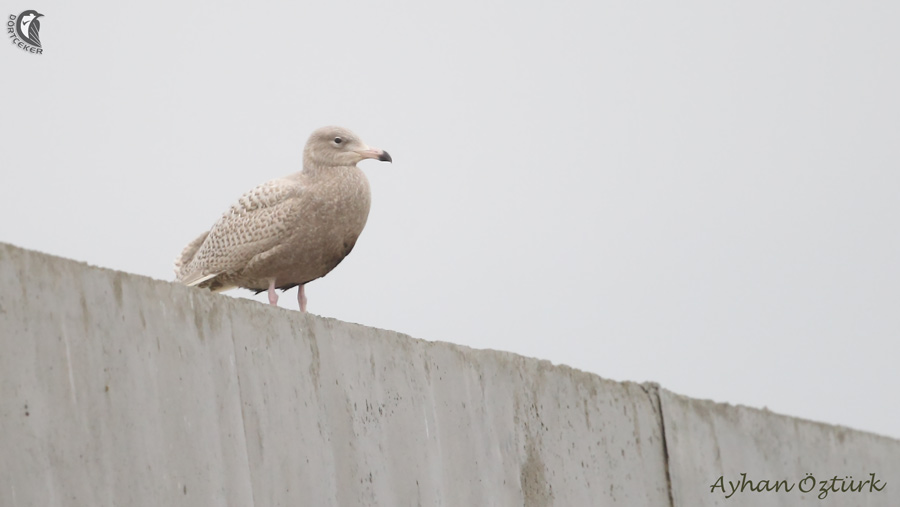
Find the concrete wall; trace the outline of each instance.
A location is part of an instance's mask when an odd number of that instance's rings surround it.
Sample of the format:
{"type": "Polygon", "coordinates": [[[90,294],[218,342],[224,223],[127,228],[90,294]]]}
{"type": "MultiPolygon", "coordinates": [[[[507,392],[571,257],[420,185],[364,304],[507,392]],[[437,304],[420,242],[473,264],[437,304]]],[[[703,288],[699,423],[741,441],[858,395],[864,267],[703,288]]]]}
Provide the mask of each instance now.
{"type": "Polygon", "coordinates": [[[755,410],[680,397],[651,384],[618,383],[565,367],[497,351],[478,351],[216,295],[169,283],[94,267],[0,244],[0,506],[206,506],[383,505],[387,506],[776,505],[900,505],[900,441],[755,410]],[[742,471],[752,480],[800,480],[810,471],[820,480],[835,475],[865,479],[871,471],[887,486],[880,492],[832,493],[823,501],[798,491],[724,494],[709,491],[716,479],[739,480],[742,471]]]}

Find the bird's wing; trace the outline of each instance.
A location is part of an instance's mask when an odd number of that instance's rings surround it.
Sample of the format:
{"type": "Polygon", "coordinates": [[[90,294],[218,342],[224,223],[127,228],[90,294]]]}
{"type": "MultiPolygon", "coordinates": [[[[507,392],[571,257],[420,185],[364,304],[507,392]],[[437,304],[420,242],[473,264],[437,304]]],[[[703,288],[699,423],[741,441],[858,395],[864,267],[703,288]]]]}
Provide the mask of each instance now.
{"type": "Polygon", "coordinates": [[[181,256],[176,262],[176,278],[187,285],[198,285],[223,273],[238,272],[244,268],[254,256],[264,253],[276,246],[284,239],[297,212],[296,205],[302,189],[297,182],[280,179],[265,183],[246,193],[217,221],[209,232],[199,237],[185,248],[181,256]]]}
{"type": "Polygon", "coordinates": [[[40,24],[36,16],[31,22],[29,26],[28,33],[29,38],[33,41],[35,46],[41,47],[39,36],[40,24]]]}

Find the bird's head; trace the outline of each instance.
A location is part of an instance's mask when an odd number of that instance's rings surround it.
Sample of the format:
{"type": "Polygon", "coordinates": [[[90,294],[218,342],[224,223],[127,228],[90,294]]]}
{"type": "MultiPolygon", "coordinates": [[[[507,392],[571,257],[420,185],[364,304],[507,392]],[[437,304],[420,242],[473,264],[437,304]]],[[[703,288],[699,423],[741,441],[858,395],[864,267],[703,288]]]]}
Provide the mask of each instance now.
{"type": "Polygon", "coordinates": [[[33,21],[33,20],[43,16],[43,15],[34,10],[27,10],[21,14],[21,19],[23,24],[27,24],[29,22],[33,21]]]}
{"type": "Polygon", "coordinates": [[[317,129],[311,134],[304,151],[304,166],[321,167],[352,166],[365,159],[376,159],[382,161],[392,162],[390,155],[385,151],[367,146],[353,132],[341,127],[330,126],[317,129]]]}

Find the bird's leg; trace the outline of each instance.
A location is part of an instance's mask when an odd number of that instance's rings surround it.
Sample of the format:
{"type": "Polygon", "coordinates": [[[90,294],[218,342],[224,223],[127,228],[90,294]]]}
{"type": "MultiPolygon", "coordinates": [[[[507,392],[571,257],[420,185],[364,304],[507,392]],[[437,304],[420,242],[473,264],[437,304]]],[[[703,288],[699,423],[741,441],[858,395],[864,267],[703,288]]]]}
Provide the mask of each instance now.
{"type": "Polygon", "coordinates": [[[307,299],[305,293],[304,284],[300,284],[298,291],[298,299],[299,307],[301,312],[306,312],[307,303],[307,299]]]}
{"type": "Polygon", "coordinates": [[[268,297],[270,305],[277,306],[278,296],[275,291],[275,279],[273,278],[269,280],[268,297]]]}

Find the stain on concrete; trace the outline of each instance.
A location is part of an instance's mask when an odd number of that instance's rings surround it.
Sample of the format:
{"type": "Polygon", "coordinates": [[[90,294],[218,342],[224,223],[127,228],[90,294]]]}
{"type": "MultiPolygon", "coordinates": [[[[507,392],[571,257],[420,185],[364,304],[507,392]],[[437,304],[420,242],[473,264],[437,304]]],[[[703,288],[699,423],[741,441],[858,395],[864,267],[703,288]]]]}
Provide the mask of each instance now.
{"type": "Polygon", "coordinates": [[[80,304],[82,311],[82,322],[85,336],[91,336],[91,332],[90,332],[93,327],[91,320],[89,308],[86,298],[85,294],[81,292],[80,297],[80,304]]]}
{"type": "Polygon", "coordinates": [[[222,305],[213,305],[208,305],[207,316],[207,323],[211,332],[214,336],[220,334],[222,327],[222,322],[224,318],[222,309],[222,305]]]}
{"type": "Polygon", "coordinates": [[[549,488],[546,478],[546,468],[539,454],[538,447],[533,438],[530,434],[526,433],[526,460],[520,469],[520,479],[524,500],[525,507],[546,507],[552,505],[552,493],[549,488]]]}
{"type": "Polygon", "coordinates": [[[123,273],[116,272],[113,277],[113,290],[115,299],[118,306],[121,307],[123,304],[123,298],[122,279],[123,273]]]}
{"type": "Polygon", "coordinates": [[[196,327],[199,339],[201,342],[205,340],[203,312],[196,309],[193,313],[194,322],[196,327]]]}
{"type": "Polygon", "coordinates": [[[317,337],[312,326],[309,326],[307,330],[309,347],[310,347],[310,362],[308,371],[311,378],[313,386],[317,394],[320,386],[320,371],[321,363],[317,337]]]}

